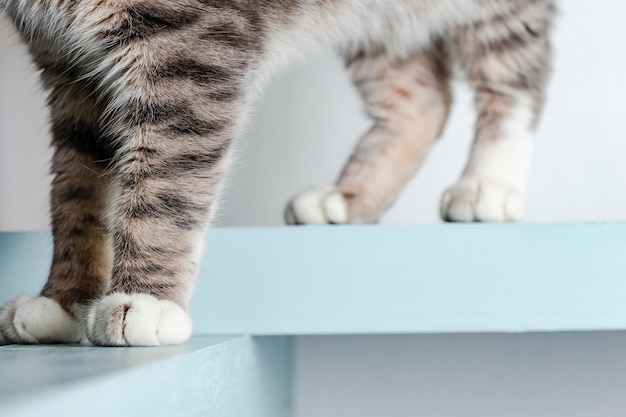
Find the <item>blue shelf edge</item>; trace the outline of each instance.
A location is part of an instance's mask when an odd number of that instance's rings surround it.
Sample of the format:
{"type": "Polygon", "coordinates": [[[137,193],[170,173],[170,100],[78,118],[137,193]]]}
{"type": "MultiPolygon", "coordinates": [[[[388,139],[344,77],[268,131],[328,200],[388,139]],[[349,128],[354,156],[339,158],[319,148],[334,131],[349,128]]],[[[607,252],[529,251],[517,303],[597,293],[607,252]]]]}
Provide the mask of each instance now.
{"type": "Polygon", "coordinates": [[[253,338],[241,336],[236,337],[196,337],[183,346],[152,348],[98,348],[74,346],[10,346],[0,347],[0,413],[4,417],[32,417],[45,415],[82,416],[86,414],[96,417],[119,416],[123,417],[148,416],[160,417],[181,416],[225,417],[291,417],[292,361],[292,338],[253,338]]]}
{"type": "MultiPolygon", "coordinates": [[[[207,235],[204,258],[192,304],[195,332],[202,334],[238,334],[271,335],[421,333],[607,330],[626,329],[626,223],[565,223],[559,224],[454,224],[404,227],[372,226],[264,228],[214,228],[207,235]]],[[[0,302],[22,292],[37,291],[45,280],[50,254],[50,237],[45,233],[0,234],[0,302]]]]}

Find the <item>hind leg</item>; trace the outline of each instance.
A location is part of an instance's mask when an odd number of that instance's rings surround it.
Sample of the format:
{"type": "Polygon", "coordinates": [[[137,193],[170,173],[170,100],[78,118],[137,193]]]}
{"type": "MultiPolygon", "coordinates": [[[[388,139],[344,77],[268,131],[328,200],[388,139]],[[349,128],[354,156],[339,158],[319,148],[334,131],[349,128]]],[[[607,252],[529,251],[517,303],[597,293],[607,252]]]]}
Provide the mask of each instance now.
{"type": "Polygon", "coordinates": [[[531,162],[537,124],[543,103],[551,56],[549,37],[552,7],[550,1],[539,1],[522,6],[515,14],[494,17],[492,23],[474,28],[461,36],[457,42],[464,69],[475,90],[478,115],[475,137],[468,162],[459,181],[444,193],[441,203],[441,217],[448,221],[492,221],[496,222],[518,220],[523,216],[524,193],[531,162]]]}
{"type": "Polygon", "coordinates": [[[363,97],[368,115],[374,120],[374,124],[361,139],[335,185],[310,189],[298,195],[289,204],[285,213],[287,224],[374,223],[396,197],[401,189],[414,173],[441,132],[448,114],[451,100],[447,63],[444,50],[438,46],[430,50],[415,54],[409,59],[402,61],[394,61],[384,54],[373,56],[360,56],[350,61],[349,66],[353,80],[363,97]]]}
{"type": "Polygon", "coordinates": [[[53,144],[55,148],[52,165],[51,216],[54,246],[52,264],[47,283],[38,297],[22,296],[10,301],[0,309],[0,344],[19,343],[77,343],[84,337],[84,325],[81,319],[81,312],[89,302],[101,296],[106,288],[111,259],[103,216],[105,210],[109,181],[100,163],[94,161],[101,158],[88,145],[96,143],[98,134],[94,121],[95,115],[89,112],[89,100],[73,88],[54,89],[51,94],[53,144]]]}

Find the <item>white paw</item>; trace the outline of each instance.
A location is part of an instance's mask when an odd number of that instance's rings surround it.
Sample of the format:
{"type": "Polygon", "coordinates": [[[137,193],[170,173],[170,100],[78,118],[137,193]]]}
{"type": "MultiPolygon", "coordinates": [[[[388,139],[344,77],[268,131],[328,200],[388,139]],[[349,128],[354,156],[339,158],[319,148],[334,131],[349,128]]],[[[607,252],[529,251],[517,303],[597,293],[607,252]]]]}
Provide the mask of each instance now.
{"type": "Polygon", "coordinates": [[[343,224],[348,223],[348,211],[346,202],[344,196],[334,187],[328,186],[313,188],[303,192],[292,199],[288,204],[285,211],[285,220],[287,224],[294,225],[311,224],[315,225],[328,224],[343,224]]]}
{"type": "Polygon", "coordinates": [[[83,338],[84,332],[83,323],[66,311],[57,303],[49,298],[43,297],[20,296],[4,305],[0,310],[0,344],[78,343],[83,338]]]}
{"type": "Polygon", "coordinates": [[[178,305],[172,301],[160,300],[148,294],[134,294],[116,293],[107,296],[96,302],[89,310],[87,321],[87,336],[93,344],[104,346],[149,346],[170,345],[184,343],[192,334],[192,323],[188,314],[178,305]]]}
{"type": "Polygon", "coordinates": [[[515,188],[494,180],[468,177],[462,179],[443,194],[441,202],[441,216],[443,220],[457,222],[502,222],[519,220],[523,215],[524,210],[522,193],[515,188]]]}

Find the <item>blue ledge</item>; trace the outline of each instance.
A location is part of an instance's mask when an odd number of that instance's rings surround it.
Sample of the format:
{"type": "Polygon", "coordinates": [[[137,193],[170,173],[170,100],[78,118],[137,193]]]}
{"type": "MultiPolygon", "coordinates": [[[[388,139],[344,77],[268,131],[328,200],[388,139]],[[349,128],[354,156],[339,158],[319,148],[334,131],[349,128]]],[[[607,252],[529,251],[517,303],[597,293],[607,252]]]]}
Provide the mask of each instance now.
{"type": "Polygon", "coordinates": [[[155,417],[188,416],[217,417],[286,417],[290,415],[291,382],[291,340],[287,338],[252,339],[248,337],[197,337],[184,346],[153,348],[93,348],[77,346],[0,346],[0,417],[59,416],[127,417],[147,416],[155,417]]]}
{"type": "MultiPolygon", "coordinates": [[[[207,238],[206,254],[192,306],[196,332],[202,334],[294,335],[319,334],[558,331],[626,329],[626,224],[483,224],[473,225],[448,224],[416,227],[385,227],[379,226],[212,229],[207,238]]],[[[22,291],[35,292],[44,282],[50,257],[49,238],[46,234],[0,234],[0,302],[22,291]]]]}
{"type": "Polygon", "coordinates": [[[286,334],[497,332],[626,329],[626,224],[445,224],[414,227],[344,227],[214,230],[208,241],[208,252],[195,297],[194,314],[198,328],[205,332],[246,332],[265,335],[286,334]]]}

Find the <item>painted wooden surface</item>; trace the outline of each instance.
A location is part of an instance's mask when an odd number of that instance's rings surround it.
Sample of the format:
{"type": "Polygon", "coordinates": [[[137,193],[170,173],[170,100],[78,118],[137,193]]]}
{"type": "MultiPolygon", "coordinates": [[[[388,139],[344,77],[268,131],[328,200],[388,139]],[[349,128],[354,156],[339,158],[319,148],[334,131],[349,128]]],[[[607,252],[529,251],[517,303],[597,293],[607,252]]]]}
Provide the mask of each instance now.
{"type": "Polygon", "coordinates": [[[194,313],[197,329],[206,332],[249,332],[255,334],[313,334],[495,332],[626,329],[626,224],[444,224],[418,227],[344,227],[214,230],[208,239],[208,253],[195,296],[194,313]]]}
{"type": "Polygon", "coordinates": [[[137,416],[260,417],[286,417],[291,415],[291,338],[252,339],[248,337],[197,337],[184,346],[153,348],[97,348],[78,346],[0,346],[0,417],[57,416],[137,416]]]}
{"type": "MultiPolygon", "coordinates": [[[[206,254],[192,306],[196,334],[298,335],[319,334],[489,332],[626,329],[626,224],[567,224],[545,225],[520,224],[516,225],[446,225],[411,227],[330,227],[215,229],[208,235],[206,254]]],[[[292,337],[197,337],[183,347],[116,349],[77,347],[0,347],[0,417],[52,415],[128,416],[287,417],[291,414],[292,337]]],[[[22,292],[37,292],[44,283],[50,260],[50,236],[46,233],[0,234],[0,303],[22,292]]]]}
{"type": "MultiPolygon", "coordinates": [[[[321,227],[214,229],[208,234],[205,257],[193,301],[192,310],[196,332],[202,334],[235,334],[280,335],[386,333],[488,332],[626,329],[626,224],[517,224],[443,225],[408,227],[321,227]]],[[[49,237],[45,234],[0,234],[0,302],[20,292],[38,290],[44,281],[49,261],[49,237]]]]}

